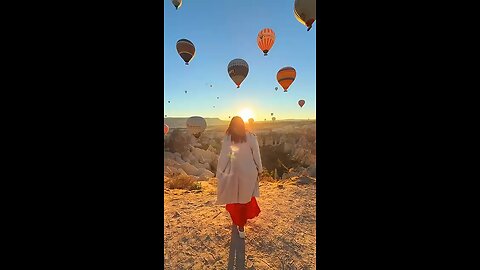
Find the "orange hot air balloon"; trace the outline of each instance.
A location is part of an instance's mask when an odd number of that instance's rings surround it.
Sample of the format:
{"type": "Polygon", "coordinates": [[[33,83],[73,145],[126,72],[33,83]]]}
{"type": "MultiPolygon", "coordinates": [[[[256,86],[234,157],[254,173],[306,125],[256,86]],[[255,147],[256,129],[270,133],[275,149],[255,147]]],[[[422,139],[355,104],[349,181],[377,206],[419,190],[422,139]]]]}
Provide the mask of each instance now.
{"type": "Polygon", "coordinates": [[[269,28],[266,28],[261,30],[258,34],[257,39],[257,44],[262,51],[264,52],[264,56],[267,56],[275,41],[275,34],[273,30],[269,28]]]}
{"type": "Polygon", "coordinates": [[[177,41],[176,46],[177,51],[181,58],[185,61],[185,65],[189,65],[189,63],[193,58],[195,55],[195,48],[194,44],[190,41],[186,39],[181,39],[177,41]]]}
{"type": "Polygon", "coordinates": [[[305,100],[299,100],[298,103],[300,107],[303,107],[305,103],[305,100]]]}
{"type": "Polygon", "coordinates": [[[165,124],[164,125],[164,135],[166,135],[167,134],[169,130],[169,126],[165,124]]]}
{"type": "Polygon", "coordinates": [[[316,0],[295,0],[294,5],[294,14],[296,19],[301,23],[306,26],[307,26],[307,31],[311,30],[312,25],[316,19],[316,0]]]}
{"type": "Polygon", "coordinates": [[[284,90],[284,92],[287,92],[287,90],[291,84],[292,84],[296,77],[296,72],[294,68],[292,67],[285,67],[281,69],[280,69],[277,74],[277,80],[284,90]]]}

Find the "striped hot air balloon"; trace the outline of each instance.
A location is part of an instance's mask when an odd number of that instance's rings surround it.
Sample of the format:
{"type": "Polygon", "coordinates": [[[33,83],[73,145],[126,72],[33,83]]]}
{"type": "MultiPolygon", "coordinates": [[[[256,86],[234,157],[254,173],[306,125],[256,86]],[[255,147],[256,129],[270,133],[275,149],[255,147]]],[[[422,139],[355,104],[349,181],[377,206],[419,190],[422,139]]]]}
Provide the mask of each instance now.
{"type": "Polygon", "coordinates": [[[189,65],[189,63],[193,58],[195,55],[195,48],[194,44],[190,41],[186,39],[181,39],[177,41],[176,46],[177,51],[181,58],[185,61],[185,65],[189,65]]]}
{"type": "Polygon", "coordinates": [[[298,103],[300,107],[303,107],[305,103],[305,100],[299,100],[298,103]]]}
{"type": "Polygon", "coordinates": [[[234,82],[237,86],[237,88],[239,88],[241,83],[242,83],[247,76],[249,71],[249,67],[246,61],[242,59],[235,59],[229,62],[227,70],[229,75],[234,82]]]}
{"type": "Polygon", "coordinates": [[[167,134],[169,130],[169,126],[165,124],[164,125],[164,135],[166,135],[167,134]]]}
{"type": "Polygon", "coordinates": [[[307,30],[308,32],[311,28],[313,23],[316,19],[316,0],[295,0],[294,5],[294,14],[296,19],[301,23],[306,26],[307,26],[307,30]]]}
{"type": "Polygon", "coordinates": [[[258,34],[257,39],[257,43],[259,47],[263,52],[265,57],[266,56],[267,56],[269,51],[272,47],[275,41],[275,34],[273,30],[269,28],[266,28],[261,30],[258,34]]]}
{"type": "Polygon", "coordinates": [[[172,0],[172,4],[174,5],[177,10],[179,9],[177,8],[180,8],[182,4],[182,0],[172,0]]]}
{"type": "Polygon", "coordinates": [[[294,68],[292,67],[285,67],[281,69],[280,69],[277,74],[277,80],[284,90],[284,92],[287,92],[287,90],[296,78],[296,72],[294,68]]]}

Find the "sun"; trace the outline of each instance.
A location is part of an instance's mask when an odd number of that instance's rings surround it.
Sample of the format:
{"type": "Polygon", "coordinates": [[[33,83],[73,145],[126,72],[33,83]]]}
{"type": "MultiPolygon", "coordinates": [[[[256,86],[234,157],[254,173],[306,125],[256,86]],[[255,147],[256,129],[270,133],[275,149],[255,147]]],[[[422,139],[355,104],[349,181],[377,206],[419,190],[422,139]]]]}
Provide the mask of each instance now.
{"type": "Polygon", "coordinates": [[[254,118],[254,115],[251,109],[247,108],[242,109],[239,113],[239,116],[245,121],[243,122],[248,122],[248,119],[253,118],[254,118]]]}

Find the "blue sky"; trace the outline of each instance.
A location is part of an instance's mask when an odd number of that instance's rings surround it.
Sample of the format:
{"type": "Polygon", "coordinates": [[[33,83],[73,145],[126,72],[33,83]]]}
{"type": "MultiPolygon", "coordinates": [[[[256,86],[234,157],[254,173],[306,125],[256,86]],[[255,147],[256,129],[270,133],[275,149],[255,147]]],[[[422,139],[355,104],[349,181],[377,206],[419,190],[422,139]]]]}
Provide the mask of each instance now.
{"type": "Polygon", "coordinates": [[[270,112],[278,119],[314,119],[316,108],[316,21],[310,31],[306,32],[306,27],[297,21],[293,13],[294,0],[224,0],[218,1],[196,0],[184,0],[182,6],[176,11],[170,0],[164,0],[164,112],[169,117],[187,117],[195,115],[206,117],[217,117],[227,121],[229,116],[238,115],[243,108],[250,108],[253,112],[255,120],[271,119],[270,112]],[[228,63],[235,58],[243,58],[249,65],[249,73],[238,90],[228,74],[227,69],[228,63]],[[276,35],[275,43],[266,58],[258,47],[256,40],[259,31],[264,28],[272,28],[276,35]],[[185,38],[195,43],[196,54],[187,67],[176,51],[176,41],[185,38]],[[285,94],[275,78],[278,70],[286,66],[293,66],[297,72],[296,79],[285,94]],[[297,101],[303,98],[306,102],[303,108],[298,107],[297,101]]]}

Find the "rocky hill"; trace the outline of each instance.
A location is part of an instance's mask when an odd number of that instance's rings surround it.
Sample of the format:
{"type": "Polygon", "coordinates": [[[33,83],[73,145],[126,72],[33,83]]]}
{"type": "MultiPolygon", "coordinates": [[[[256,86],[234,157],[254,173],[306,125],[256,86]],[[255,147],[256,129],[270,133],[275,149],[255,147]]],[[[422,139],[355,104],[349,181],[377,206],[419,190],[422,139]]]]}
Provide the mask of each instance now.
{"type": "MultiPolygon", "coordinates": [[[[287,122],[281,123],[260,123],[255,125],[253,132],[257,134],[264,170],[260,182],[260,196],[257,201],[261,209],[260,215],[247,223],[246,229],[247,237],[242,243],[240,258],[245,257],[244,261],[235,263],[244,263],[247,270],[274,269],[316,269],[315,259],[316,181],[316,128],[314,122],[287,122]]],[[[232,245],[236,246],[240,241],[231,222],[229,215],[224,206],[215,205],[217,180],[215,176],[218,158],[226,127],[215,126],[208,129],[197,139],[182,128],[174,128],[165,136],[164,171],[164,259],[164,268],[173,270],[190,269],[196,270],[211,269],[227,269],[232,263],[232,245]]]]}

